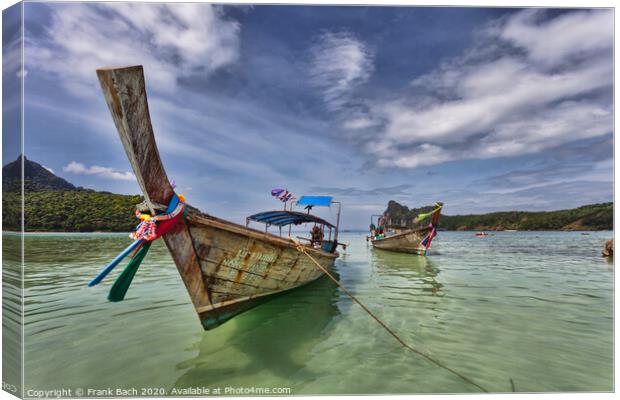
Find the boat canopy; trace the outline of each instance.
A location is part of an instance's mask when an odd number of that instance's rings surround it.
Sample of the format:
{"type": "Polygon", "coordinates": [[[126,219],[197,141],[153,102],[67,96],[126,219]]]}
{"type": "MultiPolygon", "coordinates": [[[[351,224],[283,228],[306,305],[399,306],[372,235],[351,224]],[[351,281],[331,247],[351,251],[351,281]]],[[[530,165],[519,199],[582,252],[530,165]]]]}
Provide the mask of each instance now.
{"type": "Polygon", "coordinates": [[[323,219],[310,214],[300,212],[280,210],[281,211],[269,211],[256,214],[249,216],[247,219],[271,225],[282,226],[293,224],[298,225],[304,223],[316,223],[324,225],[334,229],[334,225],[323,219]]]}
{"type": "Polygon", "coordinates": [[[302,196],[297,202],[298,205],[313,206],[330,206],[332,201],[332,196],[302,196]]]}

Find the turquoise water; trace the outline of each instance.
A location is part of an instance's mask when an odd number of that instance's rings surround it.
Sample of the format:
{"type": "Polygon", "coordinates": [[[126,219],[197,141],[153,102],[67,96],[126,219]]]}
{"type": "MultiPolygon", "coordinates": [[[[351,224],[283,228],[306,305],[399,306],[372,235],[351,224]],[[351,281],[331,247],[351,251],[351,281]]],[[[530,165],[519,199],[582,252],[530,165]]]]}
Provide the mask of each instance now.
{"type": "MultiPolygon", "coordinates": [[[[123,303],[110,303],[105,299],[113,278],[92,289],[85,286],[95,273],[130,242],[125,235],[38,235],[26,237],[25,390],[65,388],[111,388],[136,389],[139,394],[170,394],[182,388],[290,388],[290,394],[429,393],[478,392],[476,388],[403,348],[329,280],[325,279],[277,298],[239,316],[214,331],[203,332],[166,248],[161,242],[154,244],[123,303]]],[[[600,256],[605,240],[612,237],[612,232],[596,232],[583,235],[578,232],[500,232],[488,237],[475,237],[472,232],[439,232],[430,258],[374,250],[367,246],[364,233],[345,233],[341,239],[351,244],[334,267],[342,284],[357,296],[407,342],[494,392],[511,391],[511,380],[516,391],[613,391],[613,265],[600,256]]],[[[5,247],[16,239],[5,235],[5,247]]]]}

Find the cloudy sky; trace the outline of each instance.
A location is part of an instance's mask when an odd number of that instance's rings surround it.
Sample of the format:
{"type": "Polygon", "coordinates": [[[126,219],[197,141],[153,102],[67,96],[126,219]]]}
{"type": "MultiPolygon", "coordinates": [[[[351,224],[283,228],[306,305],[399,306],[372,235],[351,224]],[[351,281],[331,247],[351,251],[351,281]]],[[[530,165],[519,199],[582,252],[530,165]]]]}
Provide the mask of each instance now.
{"type": "Polygon", "coordinates": [[[239,222],[253,212],[280,207],[268,192],[275,187],[287,188],[296,194],[331,194],[344,203],[344,228],[366,228],[370,214],[381,213],[390,198],[411,206],[444,201],[446,214],[477,213],[500,210],[551,210],[613,200],[613,15],[612,10],[267,6],[213,6],[205,4],[25,3],[25,153],[76,185],[121,193],[139,192],[98,85],[94,69],[101,66],[144,64],[153,125],[167,173],[190,202],[206,212],[239,222]]]}

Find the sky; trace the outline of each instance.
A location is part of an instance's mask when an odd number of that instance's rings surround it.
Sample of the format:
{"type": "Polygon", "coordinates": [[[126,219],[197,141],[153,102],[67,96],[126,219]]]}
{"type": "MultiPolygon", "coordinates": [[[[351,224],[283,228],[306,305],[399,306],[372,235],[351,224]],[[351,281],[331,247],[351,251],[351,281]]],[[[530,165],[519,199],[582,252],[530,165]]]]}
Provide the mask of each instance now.
{"type": "MultiPolygon", "coordinates": [[[[281,204],[269,195],[272,188],[286,188],[296,195],[331,195],[343,203],[342,226],[346,229],[366,229],[372,214],[382,213],[390,199],[412,207],[443,201],[445,214],[481,213],[504,210],[554,210],[613,200],[613,12],[609,9],[562,9],[291,6],[216,6],[207,4],[89,3],[24,3],[24,73],[6,67],[17,40],[4,39],[5,73],[24,76],[24,154],[76,185],[119,193],[140,192],[108,111],[94,71],[101,66],[144,64],[152,121],[162,160],[178,191],[202,211],[237,222],[258,211],[281,208],[281,204]]],[[[16,157],[4,154],[4,165],[16,157]]],[[[334,217],[334,210],[325,210],[323,216],[334,217]]]]}

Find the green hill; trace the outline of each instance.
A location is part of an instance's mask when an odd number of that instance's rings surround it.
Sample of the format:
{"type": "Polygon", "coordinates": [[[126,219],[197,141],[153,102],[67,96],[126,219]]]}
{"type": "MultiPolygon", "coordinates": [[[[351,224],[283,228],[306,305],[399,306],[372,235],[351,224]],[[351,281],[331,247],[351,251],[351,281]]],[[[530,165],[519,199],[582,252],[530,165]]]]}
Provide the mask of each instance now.
{"type": "MultiPolygon", "coordinates": [[[[143,197],[138,195],[122,195],[79,188],[52,173],[37,163],[24,158],[24,186],[25,192],[24,205],[25,231],[61,231],[84,232],[98,231],[115,232],[127,232],[133,230],[138,222],[133,213],[135,205],[143,201],[143,197]]],[[[3,230],[21,231],[21,156],[16,160],[3,167],[3,194],[2,198],[3,212],[3,230]]]]}
{"type": "MultiPolygon", "coordinates": [[[[579,230],[613,230],[613,203],[602,203],[582,206],[572,209],[542,212],[531,212],[517,211],[497,212],[485,214],[465,215],[442,215],[438,227],[443,230],[579,230]]],[[[432,208],[431,206],[412,210],[394,201],[390,201],[386,210],[393,224],[411,226],[411,222],[420,212],[426,212],[432,208]]]]}

